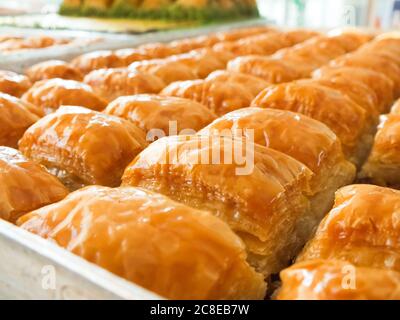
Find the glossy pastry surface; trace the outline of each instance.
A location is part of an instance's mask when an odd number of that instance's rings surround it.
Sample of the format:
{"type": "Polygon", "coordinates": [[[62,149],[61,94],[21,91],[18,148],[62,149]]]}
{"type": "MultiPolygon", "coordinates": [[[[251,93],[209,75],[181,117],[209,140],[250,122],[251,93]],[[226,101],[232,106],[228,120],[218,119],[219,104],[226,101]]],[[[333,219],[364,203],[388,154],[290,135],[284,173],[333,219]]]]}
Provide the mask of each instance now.
{"type": "Polygon", "coordinates": [[[353,185],[339,189],[336,194],[335,205],[321,223],[317,230],[316,235],[312,238],[298,258],[298,262],[313,259],[335,259],[346,260],[358,266],[371,267],[400,271],[400,225],[398,221],[398,214],[400,207],[400,191],[371,185],[353,185]]]}
{"type": "Polygon", "coordinates": [[[166,135],[175,135],[180,134],[182,130],[189,130],[194,133],[204,127],[217,117],[206,107],[192,100],[182,98],[162,96],[158,95],[141,94],[137,95],[119,97],[108,105],[104,112],[108,114],[118,116],[128,120],[144,130],[148,135],[151,130],[161,130],[166,135]]]}
{"type": "Polygon", "coordinates": [[[129,65],[129,70],[136,72],[137,71],[153,75],[163,80],[163,82],[167,85],[175,81],[198,79],[198,75],[188,66],[184,64],[177,61],[173,61],[165,59],[155,59],[153,60],[147,60],[135,62],[129,65]]]}
{"type": "Polygon", "coordinates": [[[117,68],[113,69],[101,69],[93,71],[85,76],[84,82],[92,87],[95,92],[109,102],[121,96],[131,95],[143,93],[159,93],[165,86],[163,80],[156,76],[148,73],[130,70],[126,68],[117,68]]]}
{"type": "Polygon", "coordinates": [[[47,79],[58,78],[69,80],[74,80],[79,81],[83,79],[83,74],[76,68],[63,61],[59,60],[51,60],[43,62],[34,65],[30,67],[26,70],[26,74],[32,82],[34,82],[47,79]]]}
{"type": "Polygon", "coordinates": [[[72,105],[85,107],[94,110],[101,111],[106,107],[107,103],[104,99],[97,95],[89,85],[73,80],[66,80],[58,78],[44,80],[36,82],[22,97],[22,100],[31,103],[41,109],[46,115],[55,111],[61,106],[66,105],[72,105]]]}
{"type": "MultiPolygon", "coordinates": [[[[253,100],[251,105],[257,107],[280,109],[298,112],[322,122],[328,126],[338,137],[342,143],[345,154],[350,158],[358,157],[358,148],[363,139],[363,137],[371,129],[366,127],[366,111],[349,98],[337,91],[320,85],[308,80],[304,80],[270,86],[263,91],[253,100]]],[[[356,163],[359,159],[353,159],[356,163]]]]}
{"type": "Polygon", "coordinates": [[[147,144],[144,131],[126,120],[80,107],[61,107],[58,111],[43,118],[28,129],[19,143],[19,148],[24,155],[44,165],[73,190],[83,185],[96,184],[111,186],[118,186],[124,169],[129,163],[147,144]]]}
{"type": "Polygon", "coordinates": [[[15,222],[20,216],[30,211],[58,201],[62,199],[68,194],[68,190],[64,187],[58,179],[47,172],[45,168],[25,158],[18,150],[6,147],[0,146],[0,219],[4,219],[11,222],[15,222]]]}
{"type": "Polygon", "coordinates": [[[102,50],[100,51],[96,51],[84,54],[73,59],[70,64],[79,70],[84,74],[86,74],[94,70],[105,68],[116,68],[125,66],[122,59],[112,51],[108,50],[102,50]]]}
{"type": "Polygon", "coordinates": [[[346,82],[350,84],[355,81],[360,82],[366,85],[377,95],[378,101],[378,110],[382,113],[388,110],[388,107],[392,105],[394,98],[393,94],[394,90],[394,84],[392,80],[383,74],[369,69],[352,67],[332,67],[328,66],[317,70],[313,73],[313,78],[332,81],[339,81],[346,82]]]}
{"type": "Polygon", "coordinates": [[[400,300],[400,273],[389,270],[385,270],[366,267],[357,267],[348,262],[333,260],[312,260],[307,262],[298,263],[284,270],[280,273],[282,284],[277,297],[278,300],[400,300]]]}
{"type": "Polygon", "coordinates": [[[160,139],[153,143],[138,155],[126,169],[123,176],[123,185],[144,187],[163,194],[193,207],[210,211],[227,222],[234,231],[242,237],[246,244],[251,264],[266,275],[277,271],[288,263],[303,242],[295,226],[300,218],[307,215],[308,200],[305,195],[310,192],[311,171],[301,163],[282,153],[239,139],[195,135],[193,136],[173,136],[160,139]]]}
{"type": "Polygon", "coordinates": [[[26,130],[34,123],[39,120],[39,116],[33,112],[39,111],[34,106],[24,102],[17,98],[0,92],[0,146],[7,146],[17,148],[18,141],[26,130]]]}
{"type": "Polygon", "coordinates": [[[207,212],[196,210],[173,201],[166,197],[144,189],[127,187],[114,189],[97,186],[91,186],[72,193],[63,201],[32,212],[22,217],[18,222],[22,228],[54,242],[72,252],[114,273],[163,296],[172,299],[263,299],[265,292],[265,285],[262,275],[258,274],[248,265],[243,243],[222,221],[207,212]]]}
{"type": "Polygon", "coordinates": [[[292,81],[301,78],[301,73],[293,65],[287,64],[284,60],[276,59],[259,55],[250,55],[248,56],[241,56],[236,58],[230,61],[227,66],[227,70],[235,72],[239,72],[252,75],[260,78],[273,84],[292,81]]]}
{"type": "Polygon", "coordinates": [[[0,92],[8,94],[17,97],[19,97],[25,92],[32,86],[31,82],[26,76],[18,74],[12,71],[0,70],[0,92]]]}

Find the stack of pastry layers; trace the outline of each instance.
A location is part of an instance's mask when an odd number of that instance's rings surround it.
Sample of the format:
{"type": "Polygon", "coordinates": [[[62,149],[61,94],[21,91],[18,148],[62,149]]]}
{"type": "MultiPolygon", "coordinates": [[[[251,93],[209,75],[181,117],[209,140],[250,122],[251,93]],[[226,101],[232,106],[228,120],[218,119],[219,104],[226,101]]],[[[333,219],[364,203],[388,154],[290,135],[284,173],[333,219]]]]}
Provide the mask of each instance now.
{"type": "MultiPolygon", "coordinates": [[[[221,299],[226,298],[264,298],[269,275],[279,272],[296,256],[332,204],[334,191],[354,181],[356,166],[360,166],[368,153],[379,114],[385,111],[398,94],[395,74],[398,40],[371,39],[368,35],[353,32],[326,36],[308,32],[301,30],[283,33],[267,28],[256,28],[165,44],[148,45],[141,48],[84,55],[69,63],[50,61],[30,68],[27,73],[34,86],[18,99],[2,93],[3,104],[20,114],[8,113],[10,127],[1,144],[15,147],[18,140],[21,153],[4,146],[1,151],[2,178],[12,186],[1,193],[5,207],[0,210],[2,217],[18,224],[117,274],[169,298],[221,299]],[[236,163],[198,163],[203,154],[222,154],[232,145],[254,155],[254,167],[250,174],[238,176],[236,163]],[[168,134],[170,120],[176,120],[179,132],[184,129],[199,131],[194,135],[169,136],[149,144],[149,129],[160,129],[168,134]],[[241,138],[248,137],[245,129],[253,129],[254,143],[241,138]],[[392,43],[388,50],[380,50],[384,41],[392,43]],[[306,42],[276,52],[302,40],[306,42]],[[75,191],[62,200],[69,193],[66,187],[75,191]],[[227,66],[226,71],[213,71],[227,66]],[[21,217],[25,212],[41,208],[21,217]],[[193,49],[190,53],[176,54],[193,49]],[[49,78],[62,77],[70,80],[49,78]]],[[[283,286],[278,298],[292,298],[284,295],[289,282],[283,277],[283,286]]],[[[316,274],[333,262],[323,260],[316,274]]],[[[294,298],[319,298],[300,295],[294,298]]]]}

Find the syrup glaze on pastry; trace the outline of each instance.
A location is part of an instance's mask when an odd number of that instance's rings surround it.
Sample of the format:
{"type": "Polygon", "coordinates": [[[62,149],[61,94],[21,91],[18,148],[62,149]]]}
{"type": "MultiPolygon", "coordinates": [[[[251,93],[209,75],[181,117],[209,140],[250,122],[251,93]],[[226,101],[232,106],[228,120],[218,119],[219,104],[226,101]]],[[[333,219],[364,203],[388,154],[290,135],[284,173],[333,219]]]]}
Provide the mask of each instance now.
{"type": "Polygon", "coordinates": [[[148,73],[130,70],[126,68],[118,68],[114,69],[101,69],[93,71],[85,76],[84,82],[92,87],[95,92],[109,102],[121,96],[131,95],[143,93],[159,93],[165,86],[163,80],[156,76],[148,73]]]}
{"type": "Polygon", "coordinates": [[[123,185],[140,186],[164,194],[176,200],[196,208],[210,211],[227,222],[230,226],[246,242],[250,263],[267,276],[285,266],[305,242],[296,226],[299,220],[308,214],[309,202],[307,196],[311,191],[309,186],[312,173],[306,166],[284,154],[244,140],[225,137],[214,137],[198,135],[186,136],[181,135],[166,137],[158,140],[142,151],[126,169],[123,176],[123,185]]]}
{"type": "Polygon", "coordinates": [[[64,187],[58,179],[47,172],[45,168],[27,159],[17,150],[11,148],[0,146],[0,218],[14,222],[22,215],[33,210],[58,201],[62,199],[68,194],[68,190],[64,187]]]}
{"type": "Polygon", "coordinates": [[[171,299],[264,299],[266,286],[261,274],[257,273],[248,265],[243,244],[224,222],[207,212],[193,209],[173,201],[162,195],[143,189],[130,187],[113,189],[99,186],[91,186],[72,193],[62,201],[32,212],[19,219],[18,224],[24,229],[39,235],[96,264],[149,290],[171,299]]]}
{"type": "Polygon", "coordinates": [[[53,79],[44,80],[36,82],[22,97],[22,100],[31,103],[41,109],[46,115],[55,111],[61,106],[66,105],[72,105],[85,107],[93,110],[100,111],[106,107],[107,102],[95,93],[93,89],[88,85],[77,81],[55,78],[53,79]]]}
{"type": "Polygon", "coordinates": [[[118,116],[128,120],[144,130],[148,135],[150,130],[160,130],[166,135],[174,135],[181,134],[182,130],[189,130],[195,132],[201,129],[215,119],[216,117],[209,109],[199,103],[188,99],[145,94],[140,95],[126,96],[118,98],[108,105],[104,112],[108,114],[118,116]],[[170,130],[176,130],[175,132],[170,132],[170,130]]]}
{"type": "Polygon", "coordinates": [[[281,272],[282,286],[279,290],[277,300],[400,300],[400,273],[389,270],[385,270],[367,267],[357,267],[348,262],[333,260],[313,260],[295,264],[281,272]],[[353,276],[354,279],[349,278],[353,276]]]}
{"type": "Polygon", "coordinates": [[[59,177],[64,183],[72,189],[89,184],[97,184],[109,186],[118,186],[124,169],[129,163],[147,144],[144,131],[126,120],[80,107],[70,107],[62,107],[56,112],[41,119],[27,130],[19,143],[19,148],[25,156],[47,167],[59,177]]]}
{"type": "Polygon", "coordinates": [[[336,193],[335,205],[320,224],[315,235],[306,246],[297,260],[302,261],[316,259],[338,259],[348,261],[358,266],[400,270],[400,225],[398,221],[398,213],[400,209],[400,191],[371,185],[353,185],[339,189],[336,193]]]}
{"type": "Polygon", "coordinates": [[[50,60],[43,62],[39,63],[32,66],[26,70],[26,74],[32,82],[49,79],[55,78],[59,78],[68,80],[72,80],[81,81],[83,77],[82,73],[77,69],[65,62],[60,60],[50,60]]]}
{"type": "Polygon", "coordinates": [[[39,119],[40,112],[32,105],[12,96],[0,92],[0,146],[7,146],[15,148],[17,147],[18,141],[26,130],[39,119]]]}
{"type": "Polygon", "coordinates": [[[8,94],[17,97],[19,97],[30,88],[32,84],[30,80],[26,76],[18,74],[12,71],[0,70],[0,92],[8,94]]]}

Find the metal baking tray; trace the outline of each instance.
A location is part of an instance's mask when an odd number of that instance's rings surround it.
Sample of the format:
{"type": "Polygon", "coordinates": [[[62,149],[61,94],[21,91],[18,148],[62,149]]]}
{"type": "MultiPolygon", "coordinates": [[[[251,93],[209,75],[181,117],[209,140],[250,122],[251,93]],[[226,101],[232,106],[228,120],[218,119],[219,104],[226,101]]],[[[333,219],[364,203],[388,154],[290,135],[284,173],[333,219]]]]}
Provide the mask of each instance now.
{"type": "Polygon", "coordinates": [[[151,42],[165,42],[188,37],[193,37],[219,31],[229,30],[235,28],[253,26],[267,24],[269,21],[262,19],[252,19],[252,20],[223,24],[216,24],[197,27],[164,31],[150,32],[139,34],[119,34],[79,31],[43,30],[35,30],[7,27],[0,27],[0,35],[5,34],[31,35],[38,34],[57,37],[76,38],[82,39],[82,42],[76,41],[70,44],[39,49],[17,51],[13,53],[0,53],[0,69],[13,71],[21,73],[28,67],[39,62],[52,59],[56,59],[68,61],[77,56],[84,53],[97,50],[112,49],[118,49],[132,47],[151,42]]]}
{"type": "Polygon", "coordinates": [[[114,299],[151,300],[162,299],[161,297],[119,277],[65,250],[50,242],[0,219],[0,299],[114,299]]]}

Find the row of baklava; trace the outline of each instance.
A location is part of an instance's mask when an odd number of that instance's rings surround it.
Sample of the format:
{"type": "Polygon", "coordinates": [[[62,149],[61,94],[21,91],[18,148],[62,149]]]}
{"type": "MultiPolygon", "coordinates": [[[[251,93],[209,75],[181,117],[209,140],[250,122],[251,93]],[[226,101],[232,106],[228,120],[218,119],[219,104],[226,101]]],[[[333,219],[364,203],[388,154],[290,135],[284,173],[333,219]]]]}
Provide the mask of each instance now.
{"type": "Polygon", "coordinates": [[[39,49],[57,45],[64,45],[69,43],[74,40],[50,37],[48,36],[28,36],[24,37],[24,36],[5,35],[0,35],[0,52],[6,53],[29,49],[39,49]]]}

